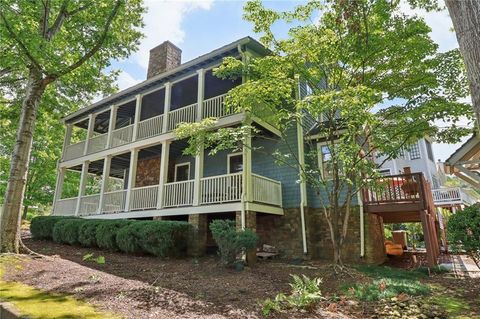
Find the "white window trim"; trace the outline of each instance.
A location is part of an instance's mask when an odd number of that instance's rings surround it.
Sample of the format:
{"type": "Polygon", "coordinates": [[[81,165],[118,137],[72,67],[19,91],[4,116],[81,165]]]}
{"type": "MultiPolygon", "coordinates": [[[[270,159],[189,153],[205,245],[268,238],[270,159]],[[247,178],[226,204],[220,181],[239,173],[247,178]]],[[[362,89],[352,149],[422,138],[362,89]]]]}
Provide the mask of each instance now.
{"type": "Polygon", "coordinates": [[[181,163],[175,164],[174,173],[174,182],[177,182],[177,168],[183,166],[188,166],[188,176],[187,180],[190,180],[190,162],[185,162],[181,163]]]}
{"type": "MultiPolygon", "coordinates": [[[[330,180],[334,179],[332,178],[325,179],[324,174],[323,161],[322,157],[323,153],[322,152],[321,147],[330,144],[330,142],[329,142],[323,141],[325,142],[318,142],[317,145],[317,159],[319,168],[323,179],[326,180],[330,180]]],[[[336,141],[333,143],[335,144],[338,142],[336,141]]]]}
{"type": "Polygon", "coordinates": [[[378,170],[379,174],[383,175],[382,173],[383,172],[387,172],[388,170],[388,175],[384,175],[385,176],[391,176],[392,174],[392,169],[390,168],[379,168],[378,170]]]}
{"type": "MultiPolygon", "coordinates": [[[[230,173],[230,158],[236,156],[242,156],[242,164],[243,166],[243,153],[241,152],[235,152],[237,153],[233,153],[227,154],[227,174],[232,174],[234,173],[230,173]]],[[[242,166],[242,171],[243,171],[243,167],[242,166]]]]}

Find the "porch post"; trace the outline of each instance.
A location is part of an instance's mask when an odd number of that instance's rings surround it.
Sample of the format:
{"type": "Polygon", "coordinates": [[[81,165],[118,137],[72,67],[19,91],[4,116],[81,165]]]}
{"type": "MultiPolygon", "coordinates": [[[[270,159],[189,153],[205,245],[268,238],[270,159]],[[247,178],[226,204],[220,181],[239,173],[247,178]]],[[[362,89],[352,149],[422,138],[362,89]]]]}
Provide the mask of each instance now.
{"type": "Polygon", "coordinates": [[[90,140],[93,134],[94,127],[95,121],[95,117],[96,115],[92,113],[93,114],[89,114],[88,120],[89,119],[87,135],[85,143],[84,151],[84,155],[86,155],[88,151],[88,147],[90,142],[90,140]]]}
{"type": "Polygon", "coordinates": [[[116,105],[111,105],[110,108],[110,115],[108,132],[107,139],[107,149],[111,147],[112,143],[112,134],[115,129],[116,120],[117,116],[117,112],[118,106],[116,105]]]}
{"type": "Polygon", "coordinates": [[[244,186],[243,186],[245,198],[247,202],[253,202],[253,195],[252,172],[252,141],[251,130],[249,130],[244,142],[242,154],[243,160],[243,180],[244,186]]]}
{"type": "Polygon", "coordinates": [[[168,83],[165,83],[165,94],[164,111],[163,124],[162,133],[164,133],[168,131],[169,127],[169,116],[171,100],[171,89],[172,85],[170,82],[166,82],[168,83]]]}
{"type": "Polygon", "coordinates": [[[199,122],[202,120],[203,116],[202,112],[203,110],[204,93],[205,81],[205,70],[203,69],[199,69],[198,71],[197,69],[198,77],[198,83],[197,104],[197,108],[196,121],[199,122]]]}
{"type": "Polygon", "coordinates": [[[66,169],[65,167],[60,167],[62,168],[58,168],[57,173],[57,177],[55,191],[53,205],[53,212],[55,215],[55,208],[58,200],[61,199],[62,192],[63,188],[64,180],[66,169]]]}
{"type": "Polygon", "coordinates": [[[163,208],[164,196],[165,196],[164,191],[164,186],[167,181],[168,168],[169,154],[170,141],[164,141],[163,143],[162,141],[162,146],[161,159],[159,177],[159,185],[157,201],[157,208],[159,209],[163,208]]]}
{"type": "Polygon", "coordinates": [[[81,199],[85,194],[86,185],[87,181],[89,165],[90,161],[87,161],[83,162],[81,175],[78,195],[77,204],[75,212],[75,216],[78,216],[80,211],[81,205],[81,199]]]}
{"type": "Polygon", "coordinates": [[[126,197],[125,207],[125,211],[130,211],[131,195],[132,190],[135,186],[136,175],[138,156],[138,151],[140,151],[136,148],[132,150],[131,151],[130,164],[129,168],[128,185],[126,197]]]}
{"type": "Polygon", "coordinates": [[[138,134],[138,128],[140,120],[142,104],[142,96],[143,95],[139,94],[136,97],[136,102],[135,113],[134,124],[132,141],[136,141],[138,134]]]}
{"type": "Polygon", "coordinates": [[[202,144],[200,151],[199,149],[198,153],[199,152],[195,157],[195,166],[194,183],[194,187],[193,206],[197,206],[200,205],[201,197],[201,178],[203,177],[204,161],[204,148],[202,144]]]}
{"type": "Polygon", "coordinates": [[[108,191],[108,186],[110,171],[112,155],[107,155],[104,159],[104,163],[102,181],[99,201],[98,214],[101,214],[103,210],[104,204],[104,193],[108,191]]]}
{"type": "Polygon", "coordinates": [[[72,132],[73,130],[73,124],[66,124],[66,130],[65,135],[62,152],[62,160],[65,153],[67,146],[70,145],[72,132]]]}

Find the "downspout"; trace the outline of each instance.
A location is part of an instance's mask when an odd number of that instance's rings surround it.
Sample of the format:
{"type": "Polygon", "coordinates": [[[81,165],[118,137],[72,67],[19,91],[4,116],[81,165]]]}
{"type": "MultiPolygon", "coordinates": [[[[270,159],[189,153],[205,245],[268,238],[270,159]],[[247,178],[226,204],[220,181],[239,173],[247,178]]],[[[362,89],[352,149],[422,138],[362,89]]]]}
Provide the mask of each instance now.
{"type": "MultiPolygon", "coordinates": [[[[246,225],[246,218],[245,214],[246,210],[246,189],[245,185],[246,179],[246,175],[245,170],[243,170],[242,175],[242,184],[241,205],[241,229],[245,231],[246,225]]],[[[242,46],[239,44],[237,47],[239,53],[241,57],[243,63],[247,62],[246,61],[246,56],[243,50],[242,51],[242,46]]],[[[242,83],[245,83],[246,79],[246,78],[243,74],[242,77],[242,83]]]]}
{"type": "Polygon", "coordinates": [[[365,253],[365,242],[364,223],[364,209],[363,202],[359,191],[357,194],[358,204],[359,204],[360,222],[360,257],[364,259],[365,253]]]}

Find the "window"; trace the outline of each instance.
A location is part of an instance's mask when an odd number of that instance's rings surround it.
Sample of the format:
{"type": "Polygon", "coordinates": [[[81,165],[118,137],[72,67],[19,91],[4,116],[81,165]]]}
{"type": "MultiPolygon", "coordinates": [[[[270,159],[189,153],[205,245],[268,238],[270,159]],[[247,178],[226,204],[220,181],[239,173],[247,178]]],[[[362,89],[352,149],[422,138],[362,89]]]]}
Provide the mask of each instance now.
{"type": "Polygon", "coordinates": [[[418,144],[419,143],[416,143],[408,147],[408,151],[410,159],[410,160],[419,159],[421,158],[420,154],[420,150],[418,144]]]}
{"type": "Polygon", "coordinates": [[[243,171],[243,157],[242,153],[235,153],[233,154],[229,154],[227,160],[227,169],[229,174],[237,173],[243,171]]]}
{"type": "Polygon", "coordinates": [[[318,144],[319,161],[319,165],[323,179],[331,179],[333,176],[332,160],[329,146],[320,144],[318,144]]]}
{"type": "Polygon", "coordinates": [[[431,143],[429,141],[425,140],[426,145],[427,153],[428,158],[433,162],[435,161],[434,157],[431,143]]]}
{"type": "Polygon", "coordinates": [[[175,172],[174,181],[176,182],[190,180],[190,163],[183,163],[179,164],[176,164],[175,167],[175,172]]]}
{"type": "Polygon", "coordinates": [[[381,169],[380,171],[379,169],[379,174],[383,176],[390,176],[391,174],[391,170],[389,169],[381,169]]]}

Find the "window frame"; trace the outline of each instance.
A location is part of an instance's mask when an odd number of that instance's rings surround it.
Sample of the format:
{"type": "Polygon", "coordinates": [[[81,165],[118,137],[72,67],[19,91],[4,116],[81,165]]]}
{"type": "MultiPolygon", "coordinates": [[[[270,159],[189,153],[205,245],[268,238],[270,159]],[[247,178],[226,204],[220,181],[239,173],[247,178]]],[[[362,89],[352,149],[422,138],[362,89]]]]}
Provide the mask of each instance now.
{"type": "MultiPolygon", "coordinates": [[[[317,159],[319,168],[323,179],[326,180],[332,180],[333,178],[333,176],[326,178],[325,179],[325,174],[323,162],[323,157],[322,146],[328,146],[329,142],[318,142],[317,145],[317,159]]],[[[335,140],[334,144],[337,144],[335,140]]]]}
{"type": "Polygon", "coordinates": [[[235,174],[243,172],[244,164],[243,152],[234,152],[236,153],[231,153],[227,154],[227,174],[235,174]],[[230,170],[230,161],[231,157],[235,157],[236,156],[241,156],[242,160],[242,171],[235,173],[231,173],[230,170]]]}
{"type": "Polygon", "coordinates": [[[191,175],[191,171],[190,162],[183,162],[181,163],[175,164],[174,171],[174,182],[180,182],[177,179],[177,169],[182,166],[187,166],[188,168],[188,176],[187,180],[190,180],[191,175]]]}
{"type": "Polygon", "coordinates": [[[420,159],[422,158],[421,151],[418,141],[417,142],[409,146],[408,147],[408,155],[410,160],[415,160],[420,159]],[[414,155],[418,155],[417,154],[419,155],[415,157],[412,156],[412,148],[414,151],[414,155]]]}

